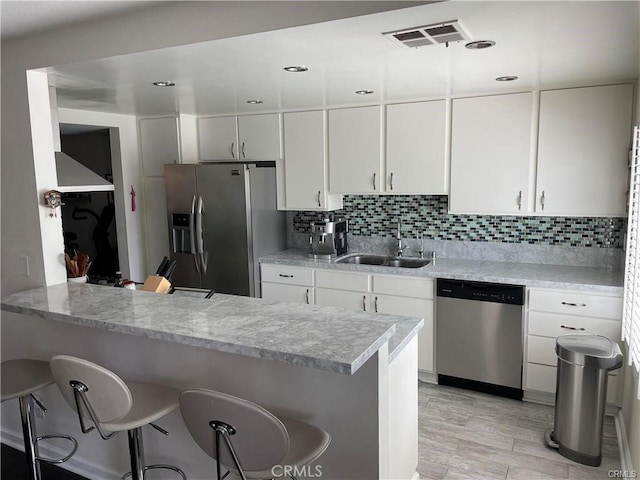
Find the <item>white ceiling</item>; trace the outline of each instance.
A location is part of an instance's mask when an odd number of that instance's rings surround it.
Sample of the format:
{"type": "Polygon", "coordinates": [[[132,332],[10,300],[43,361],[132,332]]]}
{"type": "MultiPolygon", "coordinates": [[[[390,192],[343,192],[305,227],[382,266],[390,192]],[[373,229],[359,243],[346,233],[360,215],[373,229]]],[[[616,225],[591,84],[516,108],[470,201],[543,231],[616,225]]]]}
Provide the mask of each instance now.
{"type": "Polygon", "coordinates": [[[49,68],[51,84],[58,87],[58,105],[62,107],[139,115],[191,114],[200,115],[304,109],[523,90],[580,84],[596,84],[637,78],[640,68],[639,3],[635,1],[544,2],[540,1],[455,1],[420,6],[388,12],[294,28],[49,68]],[[399,46],[382,36],[381,32],[440,22],[458,19],[473,40],[494,40],[496,47],[475,51],[464,48],[465,42],[408,49],[399,46]],[[289,65],[307,65],[307,73],[287,73],[282,68],[289,65]],[[176,82],[176,87],[158,88],[150,84],[158,79],[176,82]],[[520,78],[514,82],[497,83],[495,77],[515,74],[520,78]],[[360,96],[353,92],[363,89],[375,90],[374,95],[360,96]],[[249,99],[264,100],[262,105],[247,105],[249,99]]]}
{"type": "Polygon", "coordinates": [[[18,37],[55,29],[86,21],[150,7],[164,2],[159,1],[117,0],[102,1],[94,0],[90,1],[80,0],[0,0],[0,39],[6,40],[18,37]]]}

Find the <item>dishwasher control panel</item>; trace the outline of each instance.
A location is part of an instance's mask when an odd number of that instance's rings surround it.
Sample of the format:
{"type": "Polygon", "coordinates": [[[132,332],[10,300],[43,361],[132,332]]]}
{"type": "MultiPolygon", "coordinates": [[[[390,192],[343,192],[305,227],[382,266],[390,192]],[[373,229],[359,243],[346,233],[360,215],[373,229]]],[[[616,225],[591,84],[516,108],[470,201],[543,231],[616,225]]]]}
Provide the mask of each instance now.
{"type": "Polygon", "coordinates": [[[469,281],[464,281],[444,279],[437,279],[437,296],[488,302],[509,304],[516,305],[524,305],[524,287],[520,285],[503,284],[469,281]]]}

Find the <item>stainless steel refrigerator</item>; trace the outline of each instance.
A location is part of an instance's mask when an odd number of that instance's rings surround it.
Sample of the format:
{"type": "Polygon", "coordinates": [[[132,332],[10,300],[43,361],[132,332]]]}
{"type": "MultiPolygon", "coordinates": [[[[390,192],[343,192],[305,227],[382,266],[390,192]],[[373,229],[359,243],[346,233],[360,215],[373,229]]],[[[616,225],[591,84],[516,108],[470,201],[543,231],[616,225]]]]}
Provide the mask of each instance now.
{"type": "Polygon", "coordinates": [[[274,162],[165,165],[165,179],[170,241],[170,259],[177,261],[171,284],[178,286],[213,289],[217,292],[248,296],[261,296],[258,257],[286,249],[286,214],[276,209],[276,172],[274,162]]]}

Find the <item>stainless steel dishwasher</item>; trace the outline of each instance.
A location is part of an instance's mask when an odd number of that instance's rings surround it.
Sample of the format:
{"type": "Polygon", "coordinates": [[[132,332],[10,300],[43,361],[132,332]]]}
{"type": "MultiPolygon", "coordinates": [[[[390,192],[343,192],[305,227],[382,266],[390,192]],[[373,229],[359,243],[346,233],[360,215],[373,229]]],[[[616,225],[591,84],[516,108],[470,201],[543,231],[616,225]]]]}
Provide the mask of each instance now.
{"type": "Polygon", "coordinates": [[[522,397],[523,336],[522,332],[524,296],[524,286],[453,280],[437,279],[436,327],[437,335],[436,350],[438,383],[481,391],[518,399],[522,397]]]}

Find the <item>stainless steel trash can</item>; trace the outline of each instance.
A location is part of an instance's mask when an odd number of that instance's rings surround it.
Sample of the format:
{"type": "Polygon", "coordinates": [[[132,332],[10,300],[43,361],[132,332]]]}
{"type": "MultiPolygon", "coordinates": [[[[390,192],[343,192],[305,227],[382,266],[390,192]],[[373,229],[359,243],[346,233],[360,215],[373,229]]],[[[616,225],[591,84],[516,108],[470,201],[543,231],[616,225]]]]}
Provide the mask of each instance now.
{"type": "Polygon", "coordinates": [[[583,334],[572,334],[558,337],[556,342],[557,370],[554,427],[546,432],[547,445],[558,448],[560,455],[585,465],[596,466],[601,465],[603,425],[606,403],[608,372],[622,367],[623,358],[619,345],[603,336],[583,334]]]}

